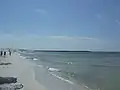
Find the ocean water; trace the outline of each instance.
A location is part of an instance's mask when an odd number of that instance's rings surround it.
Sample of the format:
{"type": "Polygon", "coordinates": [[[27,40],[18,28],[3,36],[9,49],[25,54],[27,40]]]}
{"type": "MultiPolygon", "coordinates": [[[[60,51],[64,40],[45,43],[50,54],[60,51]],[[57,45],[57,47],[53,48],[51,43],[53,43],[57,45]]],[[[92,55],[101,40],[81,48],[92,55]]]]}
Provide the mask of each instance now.
{"type": "Polygon", "coordinates": [[[25,56],[26,58],[31,60],[32,62],[41,67],[43,67],[48,70],[48,74],[49,73],[55,77],[66,82],[70,84],[74,84],[82,86],[88,90],[120,90],[120,53],[118,52],[53,52],[35,51],[23,51],[25,52],[21,52],[21,55],[25,56]]]}

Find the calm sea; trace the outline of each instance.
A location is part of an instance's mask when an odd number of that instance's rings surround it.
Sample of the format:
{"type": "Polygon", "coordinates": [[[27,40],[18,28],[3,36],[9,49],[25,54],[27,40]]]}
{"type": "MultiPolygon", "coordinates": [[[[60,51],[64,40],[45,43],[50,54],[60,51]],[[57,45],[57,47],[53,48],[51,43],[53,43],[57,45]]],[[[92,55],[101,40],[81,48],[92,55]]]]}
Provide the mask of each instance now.
{"type": "Polygon", "coordinates": [[[120,53],[118,52],[53,52],[35,51],[25,51],[21,53],[23,55],[30,59],[38,65],[40,65],[47,69],[50,73],[60,79],[72,84],[73,83],[80,85],[84,85],[85,88],[92,90],[120,90],[120,53]]]}

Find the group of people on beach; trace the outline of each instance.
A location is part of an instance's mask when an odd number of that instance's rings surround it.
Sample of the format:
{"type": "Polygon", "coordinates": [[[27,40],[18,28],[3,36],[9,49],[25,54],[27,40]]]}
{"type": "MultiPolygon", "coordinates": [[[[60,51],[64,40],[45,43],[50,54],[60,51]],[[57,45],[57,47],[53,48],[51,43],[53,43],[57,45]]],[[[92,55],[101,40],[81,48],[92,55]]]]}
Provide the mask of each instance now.
{"type": "Polygon", "coordinates": [[[7,50],[1,50],[0,52],[0,56],[6,56],[7,54],[8,53],[11,57],[11,50],[9,49],[7,50]]]}
{"type": "MultiPolygon", "coordinates": [[[[2,76],[0,76],[0,90],[21,90],[24,86],[23,86],[24,85],[18,82],[18,78],[13,76],[8,76],[6,77],[6,75],[5,76],[2,75],[2,76]]],[[[11,56],[12,53],[13,53],[13,50],[12,49],[2,49],[0,50],[0,56],[4,56],[4,58],[8,55],[11,56]]],[[[6,68],[8,68],[9,65],[12,65],[12,62],[7,62],[7,60],[5,62],[4,59],[1,58],[1,60],[0,60],[0,65],[1,67],[0,68],[1,68],[0,70],[1,70],[0,72],[2,71],[2,65],[4,67],[3,70],[3,71],[6,65],[6,68]]],[[[6,69],[5,69],[6,70],[6,69]]],[[[12,72],[11,73],[12,73],[12,72]]],[[[0,74],[1,75],[1,74],[0,74]]]]}

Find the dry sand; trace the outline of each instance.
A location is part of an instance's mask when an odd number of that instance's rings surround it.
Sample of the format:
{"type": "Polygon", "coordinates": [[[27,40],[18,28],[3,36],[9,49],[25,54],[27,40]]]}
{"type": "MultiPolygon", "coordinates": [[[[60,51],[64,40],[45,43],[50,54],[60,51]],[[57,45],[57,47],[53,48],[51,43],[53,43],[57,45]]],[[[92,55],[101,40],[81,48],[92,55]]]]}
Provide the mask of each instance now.
{"type": "Polygon", "coordinates": [[[35,80],[34,69],[33,70],[34,65],[33,65],[29,62],[27,60],[23,60],[25,59],[21,57],[16,53],[11,56],[7,56],[6,58],[2,57],[0,57],[0,62],[6,62],[8,63],[9,62],[13,64],[9,65],[0,65],[0,77],[16,77],[18,78],[18,82],[24,85],[24,88],[21,90],[48,90],[48,89],[39,83],[35,80]]]}

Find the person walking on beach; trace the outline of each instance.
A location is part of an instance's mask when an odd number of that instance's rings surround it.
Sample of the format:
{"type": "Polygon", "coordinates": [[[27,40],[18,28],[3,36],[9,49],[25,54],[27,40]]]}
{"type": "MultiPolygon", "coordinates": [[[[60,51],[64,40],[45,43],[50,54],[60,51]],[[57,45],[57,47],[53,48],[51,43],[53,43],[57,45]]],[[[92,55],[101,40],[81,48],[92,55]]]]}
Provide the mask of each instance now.
{"type": "Polygon", "coordinates": [[[4,51],[4,58],[6,55],[6,51],[4,51]]]}
{"type": "Polygon", "coordinates": [[[9,54],[11,57],[11,50],[9,48],[9,54]]]}
{"type": "Polygon", "coordinates": [[[3,54],[3,51],[0,51],[0,56],[4,55],[3,54]]]}

